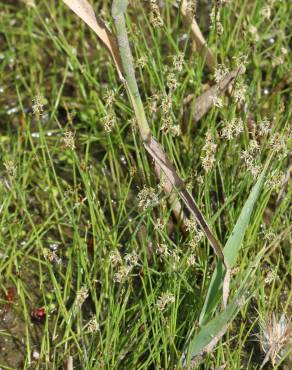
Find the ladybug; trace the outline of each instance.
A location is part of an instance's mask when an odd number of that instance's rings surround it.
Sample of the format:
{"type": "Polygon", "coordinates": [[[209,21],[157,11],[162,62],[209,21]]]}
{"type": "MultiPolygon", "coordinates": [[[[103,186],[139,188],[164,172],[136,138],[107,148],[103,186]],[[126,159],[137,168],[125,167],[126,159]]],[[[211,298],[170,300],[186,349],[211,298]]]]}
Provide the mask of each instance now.
{"type": "Polygon", "coordinates": [[[41,323],[42,322],[45,320],[46,314],[45,308],[34,308],[31,313],[31,317],[33,321],[41,323]]]}

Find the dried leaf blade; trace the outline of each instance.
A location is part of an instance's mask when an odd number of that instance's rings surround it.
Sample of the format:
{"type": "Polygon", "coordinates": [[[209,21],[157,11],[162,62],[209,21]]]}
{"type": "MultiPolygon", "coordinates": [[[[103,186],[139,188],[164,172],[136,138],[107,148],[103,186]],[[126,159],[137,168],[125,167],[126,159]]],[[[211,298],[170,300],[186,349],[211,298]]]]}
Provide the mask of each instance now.
{"type": "Polygon", "coordinates": [[[122,78],[122,69],[118,50],[117,45],[115,38],[107,28],[104,22],[100,19],[96,17],[93,9],[91,5],[85,0],[63,0],[64,3],[78,16],[94,31],[110,52],[113,58],[117,68],[118,73],[120,78],[122,78]]]}

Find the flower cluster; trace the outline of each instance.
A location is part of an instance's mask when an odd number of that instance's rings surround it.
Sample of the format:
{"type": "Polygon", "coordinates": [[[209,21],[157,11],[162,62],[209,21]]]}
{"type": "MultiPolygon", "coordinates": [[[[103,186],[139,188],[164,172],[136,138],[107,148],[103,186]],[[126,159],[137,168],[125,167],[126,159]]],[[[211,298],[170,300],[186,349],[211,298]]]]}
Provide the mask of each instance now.
{"type": "Polygon", "coordinates": [[[155,230],[163,230],[165,226],[165,223],[159,218],[157,218],[155,223],[154,226],[155,230]]]}
{"type": "Polygon", "coordinates": [[[175,302],[175,297],[172,293],[166,292],[164,293],[160,294],[162,295],[158,298],[156,305],[159,311],[161,311],[165,310],[166,306],[175,302]]]}
{"type": "Polygon", "coordinates": [[[229,73],[229,69],[223,64],[219,64],[215,70],[214,73],[214,79],[216,83],[220,83],[227,74],[229,73]]]}
{"type": "Polygon", "coordinates": [[[212,9],[210,15],[211,24],[211,28],[215,29],[218,36],[222,35],[224,31],[223,25],[222,25],[220,17],[220,7],[217,7],[215,4],[212,9]]]}
{"type": "Polygon", "coordinates": [[[156,0],[150,0],[150,22],[153,26],[155,28],[162,27],[163,25],[163,21],[161,16],[159,7],[156,2],[156,0]]]}
{"type": "Polygon", "coordinates": [[[205,144],[202,150],[203,151],[203,155],[201,156],[202,164],[202,165],[204,169],[207,173],[211,170],[215,162],[215,157],[217,146],[216,142],[215,144],[213,138],[211,131],[207,131],[206,136],[205,144]]]}
{"type": "Polygon", "coordinates": [[[109,256],[110,262],[113,267],[115,267],[122,263],[122,258],[119,251],[117,249],[113,251],[112,251],[109,256]]]}
{"type": "Polygon", "coordinates": [[[193,216],[190,218],[185,220],[185,222],[186,230],[190,232],[196,232],[197,230],[197,223],[194,217],[193,216]]]}
{"type": "Polygon", "coordinates": [[[104,101],[105,99],[106,106],[111,107],[112,107],[115,101],[115,95],[114,91],[110,90],[107,89],[104,95],[104,101]]]}
{"type": "Polygon", "coordinates": [[[271,130],[271,122],[267,119],[269,118],[265,117],[258,123],[258,135],[261,136],[265,136],[269,134],[271,130]]]}
{"type": "Polygon", "coordinates": [[[169,250],[167,245],[163,243],[162,244],[158,244],[156,250],[157,254],[160,256],[160,260],[162,260],[162,259],[167,257],[170,256],[171,252],[169,250]]]}
{"type": "Polygon", "coordinates": [[[171,258],[171,262],[173,270],[176,271],[177,271],[179,267],[180,259],[179,252],[175,250],[173,250],[170,254],[171,258]]]}
{"type": "Polygon", "coordinates": [[[5,160],[3,164],[7,173],[11,178],[15,178],[16,177],[17,169],[16,165],[15,164],[12,160],[5,160]]]}
{"type": "Polygon", "coordinates": [[[262,366],[270,360],[274,367],[279,360],[280,360],[288,346],[292,344],[292,325],[291,320],[287,319],[287,317],[283,313],[278,321],[275,314],[273,314],[265,320],[261,319],[260,322],[261,333],[258,335],[262,349],[266,355],[264,360],[262,366]]]}
{"type": "Polygon", "coordinates": [[[151,95],[148,99],[147,106],[151,114],[155,114],[157,112],[158,108],[158,104],[159,98],[158,94],[154,93],[156,94],[151,95]]]}
{"type": "Polygon", "coordinates": [[[242,133],[244,128],[242,119],[240,118],[236,118],[236,117],[229,120],[225,120],[223,123],[223,127],[221,131],[221,137],[226,139],[229,140],[233,139],[233,138],[237,137],[242,133]]]}
{"type": "Polygon", "coordinates": [[[212,95],[212,98],[211,96],[213,106],[218,108],[222,108],[224,104],[223,105],[223,101],[221,97],[217,95],[212,95]]]}
{"type": "Polygon", "coordinates": [[[175,137],[175,136],[179,136],[181,134],[181,130],[179,125],[175,125],[171,116],[164,116],[163,118],[162,116],[162,121],[161,130],[165,132],[166,133],[168,133],[175,137]]]}
{"type": "Polygon", "coordinates": [[[240,104],[244,103],[246,95],[247,90],[247,86],[244,82],[243,80],[239,80],[235,82],[232,92],[232,96],[235,102],[236,103],[240,104]]]}
{"type": "Polygon", "coordinates": [[[285,180],[285,173],[284,173],[280,171],[273,173],[271,177],[267,180],[265,184],[268,187],[266,188],[272,189],[279,190],[284,182],[285,180]]]}
{"type": "Polygon", "coordinates": [[[116,123],[116,117],[113,112],[109,112],[103,119],[104,123],[104,128],[107,133],[110,133],[113,129],[116,123]]]}
{"type": "Polygon", "coordinates": [[[124,282],[128,277],[132,269],[132,266],[120,266],[118,270],[114,275],[114,281],[120,283],[124,282]]]}
{"type": "Polygon", "coordinates": [[[158,204],[159,202],[159,198],[154,188],[145,186],[144,187],[139,193],[137,197],[138,199],[138,206],[144,210],[145,210],[158,204]]]}
{"type": "Polygon", "coordinates": [[[177,72],[181,72],[183,68],[184,55],[183,53],[179,53],[173,57],[173,67],[176,73],[177,72]]]}
{"type": "Polygon", "coordinates": [[[195,250],[199,244],[203,239],[205,235],[203,231],[198,229],[197,229],[195,233],[193,234],[191,239],[188,244],[189,244],[189,247],[193,250],[195,250]]]}
{"type": "Polygon", "coordinates": [[[70,149],[73,150],[75,149],[75,133],[71,131],[67,131],[64,133],[64,137],[63,139],[65,147],[70,149]]]}
{"type": "Polygon", "coordinates": [[[83,304],[89,295],[87,287],[83,286],[76,294],[75,303],[76,306],[80,308],[83,304]]]}
{"type": "Polygon", "coordinates": [[[119,283],[123,283],[124,282],[128,279],[129,275],[135,266],[137,266],[139,262],[139,257],[137,253],[135,251],[131,253],[126,254],[124,257],[124,262],[119,252],[116,250],[117,251],[113,251],[110,255],[110,263],[111,261],[113,267],[115,267],[119,266],[117,271],[114,275],[114,281],[119,283]]]}
{"type": "Polygon", "coordinates": [[[242,158],[245,163],[247,168],[251,173],[254,178],[258,177],[262,170],[262,168],[261,164],[257,164],[256,161],[256,157],[260,152],[260,147],[258,143],[255,139],[254,139],[250,141],[249,146],[246,150],[242,151],[241,156],[241,160],[242,158]]]}
{"type": "Polygon", "coordinates": [[[169,89],[171,90],[175,90],[177,88],[178,84],[177,78],[174,72],[170,72],[169,74],[168,72],[167,79],[167,83],[166,83],[169,89]]]}
{"type": "Polygon", "coordinates": [[[266,19],[269,20],[271,16],[271,8],[269,4],[265,4],[267,5],[264,5],[262,9],[260,11],[260,15],[264,18],[262,19],[266,19]]]}
{"type": "Polygon", "coordinates": [[[190,254],[187,259],[187,266],[190,267],[194,266],[196,262],[196,258],[194,254],[190,254]]]}
{"type": "Polygon", "coordinates": [[[251,37],[251,38],[254,42],[258,42],[260,39],[257,28],[253,25],[249,25],[248,30],[248,32],[251,37]]]}
{"type": "Polygon", "coordinates": [[[44,98],[39,94],[32,100],[33,102],[32,109],[34,114],[38,116],[42,115],[44,111],[44,98]]]}
{"type": "Polygon", "coordinates": [[[26,5],[29,7],[33,7],[34,9],[36,6],[36,5],[34,0],[22,0],[25,4],[26,5]]]}
{"type": "Polygon", "coordinates": [[[283,136],[278,133],[276,133],[272,135],[270,139],[270,145],[272,149],[275,153],[278,153],[283,152],[285,155],[286,151],[286,145],[284,136],[283,136]]]}
{"type": "Polygon", "coordinates": [[[96,318],[94,317],[93,316],[87,324],[86,323],[86,327],[88,331],[88,332],[93,333],[95,333],[99,331],[100,329],[99,323],[98,323],[96,318]]]}
{"type": "Polygon", "coordinates": [[[147,64],[147,60],[146,56],[141,56],[136,62],[136,66],[143,69],[147,64]]]}

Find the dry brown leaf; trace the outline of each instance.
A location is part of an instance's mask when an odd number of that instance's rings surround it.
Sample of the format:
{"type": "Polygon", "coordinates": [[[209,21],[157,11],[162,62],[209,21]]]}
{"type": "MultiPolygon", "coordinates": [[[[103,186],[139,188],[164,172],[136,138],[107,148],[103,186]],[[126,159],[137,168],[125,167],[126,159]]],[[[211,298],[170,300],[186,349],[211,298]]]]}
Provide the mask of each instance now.
{"type": "Polygon", "coordinates": [[[196,98],[192,109],[193,123],[198,122],[209,110],[213,105],[213,99],[221,94],[226,90],[239,74],[241,74],[241,70],[237,69],[230,72],[217,84],[213,86],[197,98],[196,98]]]}
{"type": "Polygon", "coordinates": [[[71,370],[75,369],[73,367],[73,357],[71,356],[69,356],[65,364],[64,370],[71,370]]]}
{"type": "Polygon", "coordinates": [[[156,166],[162,170],[168,181],[168,191],[175,189],[193,216],[194,216],[200,227],[204,232],[208,239],[216,255],[223,263],[225,267],[225,273],[223,285],[223,304],[226,308],[229,294],[231,272],[227,262],[222,251],[222,248],[212,232],[208,224],[193,198],[186,188],[184,183],[178,175],[175,168],[168,159],[166,154],[160,144],[151,136],[147,141],[144,141],[145,148],[154,160],[156,166]]]}
{"type": "Polygon", "coordinates": [[[95,32],[102,42],[103,42],[110,52],[116,65],[119,76],[122,80],[123,77],[122,72],[122,68],[116,40],[115,38],[108,29],[102,20],[96,17],[94,11],[92,7],[87,0],[63,0],[64,3],[76,14],[95,32]]]}
{"type": "Polygon", "coordinates": [[[177,174],[175,168],[168,159],[164,151],[159,143],[152,137],[148,141],[144,142],[144,146],[156,163],[161,169],[174,189],[176,190],[183,201],[202,229],[205,233],[217,256],[225,263],[225,259],[220,246],[217,240],[214,236],[208,224],[193,198],[186,188],[184,183],[177,174]]]}
{"type": "Polygon", "coordinates": [[[204,56],[205,56],[207,65],[210,70],[213,71],[215,67],[216,63],[214,56],[210,48],[208,48],[207,44],[201,31],[195,19],[191,13],[188,9],[188,4],[187,0],[182,0],[181,5],[181,12],[188,27],[191,27],[192,36],[197,48],[198,52],[204,56]]]}
{"type": "Polygon", "coordinates": [[[179,222],[182,233],[185,234],[187,233],[187,229],[186,224],[187,217],[185,213],[177,196],[177,194],[173,192],[173,187],[170,181],[166,178],[162,178],[163,174],[162,175],[161,169],[157,162],[155,160],[155,173],[158,179],[160,179],[161,185],[163,189],[166,194],[169,194],[169,204],[171,205],[171,209],[177,221],[179,222]]]}

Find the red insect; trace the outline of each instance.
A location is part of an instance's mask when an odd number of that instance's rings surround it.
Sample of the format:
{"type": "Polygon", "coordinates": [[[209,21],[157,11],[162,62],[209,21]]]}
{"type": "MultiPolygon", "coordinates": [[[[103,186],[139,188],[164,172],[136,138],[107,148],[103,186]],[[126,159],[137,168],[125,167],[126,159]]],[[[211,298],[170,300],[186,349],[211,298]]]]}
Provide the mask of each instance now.
{"type": "Polygon", "coordinates": [[[43,322],[45,320],[46,314],[45,308],[36,308],[32,310],[31,315],[32,320],[38,322],[43,322]]]}
{"type": "Polygon", "coordinates": [[[4,311],[7,312],[11,307],[13,303],[15,294],[15,289],[12,287],[11,287],[7,289],[6,298],[7,303],[6,303],[4,307],[4,311]]]}

